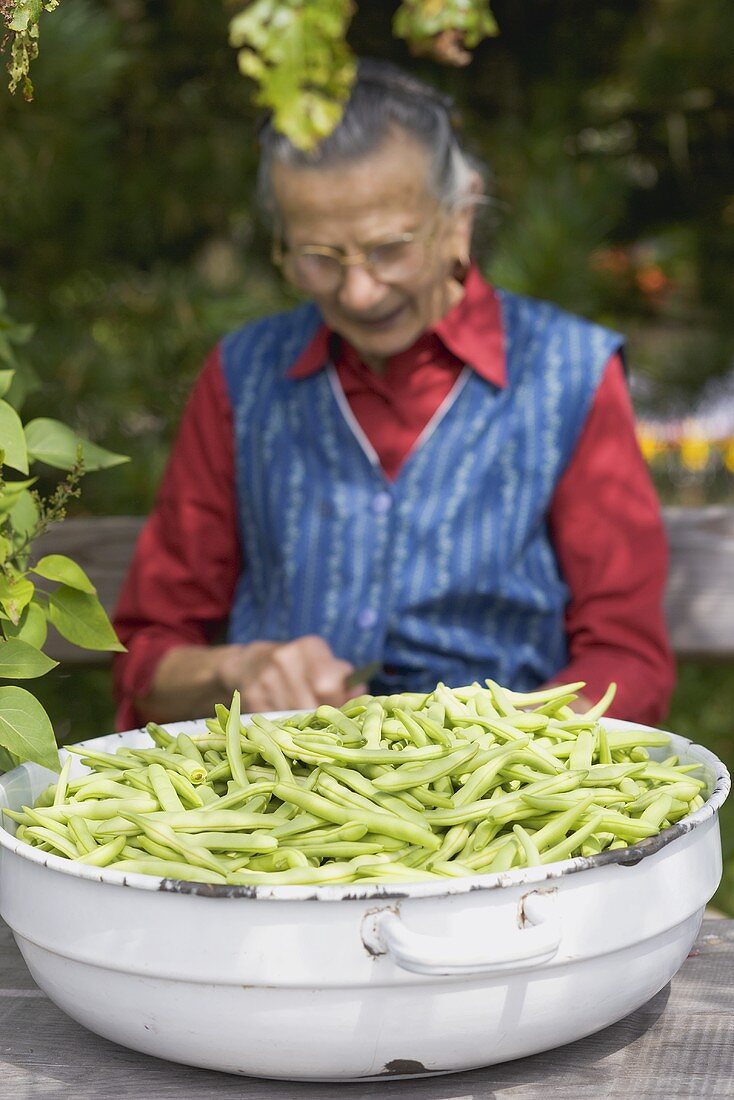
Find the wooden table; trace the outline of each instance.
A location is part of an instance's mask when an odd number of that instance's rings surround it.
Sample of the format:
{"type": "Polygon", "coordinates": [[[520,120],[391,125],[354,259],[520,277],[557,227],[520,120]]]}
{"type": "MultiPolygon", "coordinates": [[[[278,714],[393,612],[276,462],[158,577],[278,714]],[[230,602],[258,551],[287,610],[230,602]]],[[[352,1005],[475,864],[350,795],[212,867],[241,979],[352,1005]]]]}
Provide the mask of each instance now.
{"type": "Polygon", "coordinates": [[[548,1100],[549,1096],[571,1100],[713,1098],[734,1098],[734,920],[706,920],[690,957],[668,987],[635,1013],[602,1032],[562,1048],[511,1063],[461,1074],[413,1080],[326,1085],[263,1081],[180,1066],[130,1051],[89,1032],[59,1011],[34,984],[6,926],[0,923],[0,1098],[14,1100],[36,1097],[108,1100],[169,1098],[176,1100],[237,1097],[241,1100],[449,1100],[548,1100]]]}

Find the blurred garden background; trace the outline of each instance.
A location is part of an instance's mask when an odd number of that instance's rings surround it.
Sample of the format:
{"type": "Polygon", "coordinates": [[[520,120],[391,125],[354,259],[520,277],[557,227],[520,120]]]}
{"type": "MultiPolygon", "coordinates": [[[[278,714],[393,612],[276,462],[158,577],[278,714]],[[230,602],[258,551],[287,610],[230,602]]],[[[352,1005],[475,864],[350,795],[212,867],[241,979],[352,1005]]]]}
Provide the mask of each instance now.
{"type": "MultiPolygon", "coordinates": [[[[270,265],[270,240],[253,204],[256,110],[227,39],[228,5],[189,0],[65,0],[57,12],[42,19],[40,56],[33,66],[34,102],[0,89],[0,280],[12,318],[35,332],[19,350],[27,377],[37,382],[25,405],[28,416],[56,416],[106,447],[132,456],[130,464],[86,478],[76,511],[81,514],[143,514],[151,504],[185,397],[208,349],[228,329],[294,301],[270,265]]],[[[642,445],[664,502],[681,504],[734,503],[734,8],[725,0],[493,0],[501,34],[480,44],[468,69],[450,69],[413,57],[389,32],[395,2],[363,0],[349,36],[355,51],[405,63],[457,98],[473,148],[490,165],[492,199],[479,228],[478,254],[487,275],[508,288],[554,301],[626,333],[642,445]]],[[[668,727],[703,742],[734,765],[734,667],[683,664],[668,727]]],[[[113,709],[108,671],[69,672],[61,666],[35,685],[64,741],[111,730],[113,709]]],[[[723,818],[727,870],[717,904],[734,915],[734,808],[723,818]]]]}

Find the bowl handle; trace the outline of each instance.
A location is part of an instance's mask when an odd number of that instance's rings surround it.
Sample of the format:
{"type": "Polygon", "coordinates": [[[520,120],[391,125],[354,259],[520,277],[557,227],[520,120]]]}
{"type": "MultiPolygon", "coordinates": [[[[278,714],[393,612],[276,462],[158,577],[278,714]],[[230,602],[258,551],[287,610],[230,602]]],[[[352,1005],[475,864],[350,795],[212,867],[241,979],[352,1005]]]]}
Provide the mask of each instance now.
{"type": "Polygon", "coordinates": [[[367,915],[362,928],[362,937],[367,950],[374,956],[387,954],[398,967],[417,973],[432,975],[490,974],[519,970],[547,962],[557,954],[561,939],[561,928],[557,908],[556,890],[539,892],[534,891],[524,896],[521,907],[521,923],[498,934],[493,932],[491,938],[472,939],[433,936],[410,931],[395,908],[384,908],[367,915]]]}

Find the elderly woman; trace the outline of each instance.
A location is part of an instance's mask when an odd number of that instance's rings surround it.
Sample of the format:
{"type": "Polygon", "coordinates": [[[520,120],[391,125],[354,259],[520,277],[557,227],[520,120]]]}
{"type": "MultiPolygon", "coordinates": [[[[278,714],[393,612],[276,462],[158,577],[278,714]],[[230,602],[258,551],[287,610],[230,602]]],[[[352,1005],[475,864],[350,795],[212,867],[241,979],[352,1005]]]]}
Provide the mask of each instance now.
{"type": "Polygon", "coordinates": [[[116,665],[121,726],[205,715],[238,688],[251,711],[336,705],[367,689],[353,669],[376,662],[369,688],[378,694],[493,678],[519,691],[550,682],[585,681],[587,699],[597,699],[613,679],[619,687],[611,713],[636,721],[657,721],[665,712],[674,676],[661,607],[667,558],[658,505],[637,445],[621,362],[622,337],[554,307],[489,286],[470,260],[473,214],[483,181],[452,128],[450,102],[388,63],[363,62],[340,127],[312,154],[302,154],[268,125],[263,132],[260,189],[274,222],[274,256],[287,280],[309,300],[299,308],[249,324],[221,340],[196,382],[153,513],[144,529],[117,611],[116,626],[128,649],[116,665]]]}

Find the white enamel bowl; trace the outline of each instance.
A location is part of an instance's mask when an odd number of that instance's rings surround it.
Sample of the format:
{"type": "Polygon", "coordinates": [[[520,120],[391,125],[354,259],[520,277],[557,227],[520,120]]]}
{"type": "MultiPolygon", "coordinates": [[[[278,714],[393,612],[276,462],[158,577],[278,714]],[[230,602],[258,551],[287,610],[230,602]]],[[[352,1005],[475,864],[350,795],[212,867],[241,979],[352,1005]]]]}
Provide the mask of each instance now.
{"type": "MultiPolygon", "coordinates": [[[[398,886],[288,887],[227,887],[185,883],[75,864],[17,841],[11,828],[0,830],[0,908],[38,985],[69,1015],[93,1031],[134,1049],[179,1062],[241,1074],[290,1079],[340,1080],[458,1071],[513,1059],[573,1041],[624,1017],[662,989],[685,960],[722,873],[718,813],[731,785],[722,762],[705,749],[673,735],[673,751],[699,765],[708,787],[706,805],[665,833],[625,850],[502,874],[398,886]]],[[[0,804],[15,809],[32,802],[53,777],[38,766],[24,765],[0,778],[0,804]]],[[[89,742],[103,751],[150,741],[138,730],[89,742]]],[[[201,723],[178,723],[167,728],[190,732],[201,723]]]]}

